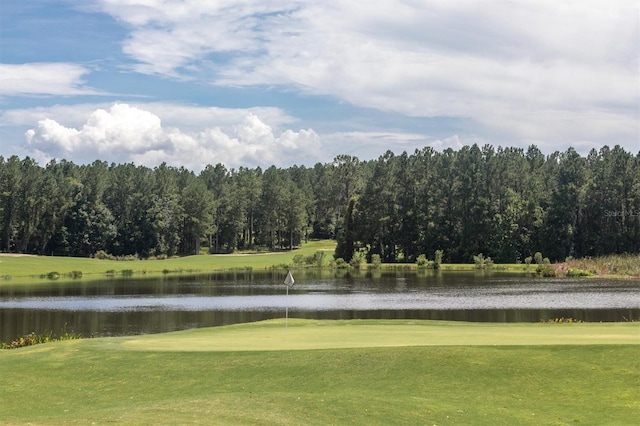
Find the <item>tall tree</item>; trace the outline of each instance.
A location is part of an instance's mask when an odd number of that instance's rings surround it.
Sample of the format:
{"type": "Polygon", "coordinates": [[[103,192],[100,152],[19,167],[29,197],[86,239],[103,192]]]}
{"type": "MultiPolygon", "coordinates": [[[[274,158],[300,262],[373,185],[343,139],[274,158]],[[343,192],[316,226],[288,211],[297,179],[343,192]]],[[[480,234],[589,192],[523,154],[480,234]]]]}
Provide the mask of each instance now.
{"type": "Polygon", "coordinates": [[[579,232],[577,226],[581,219],[582,209],[582,203],[584,199],[583,185],[586,177],[585,161],[572,147],[558,157],[558,169],[556,187],[551,190],[551,198],[543,237],[545,241],[544,253],[552,260],[563,260],[567,257],[577,254],[575,250],[576,237],[579,232]]]}
{"type": "Polygon", "coordinates": [[[202,237],[210,233],[213,226],[213,214],[215,206],[213,195],[206,187],[205,183],[191,174],[189,174],[182,190],[181,195],[181,210],[183,214],[182,232],[180,250],[181,254],[199,254],[202,237]]]}
{"type": "Polygon", "coordinates": [[[260,200],[262,189],[262,171],[260,168],[252,169],[241,167],[233,176],[233,181],[234,191],[237,200],[235,212],[238,217],[241,229],[241,235],[238,248],[250,249],[255,247],[255,232],[260,200]]]}
{"type": "Polygon", "coordinates": [[[396,200],[397,188],[394,170],[395,156],[391,151],[387,151],[373,166],[373,175],[367,181],[362,194],[358,200],[358,209],[354,225],[358,238],[368,250],[369,255],[379,254],[383,262],[393,262],[397,261],[398,235],[398,206],[396,200]]]}
{"type": "Polygon", "coordinates": [[[6,161],[0,163],[2,166],[0,178],[0,203],[3,215],[1,225],[2,250],[10,252],[17,250],[16,241],[18,230],[18,222],[20,219],[19,213],[20,193],[22,185],[23,176],[21,168],[21,160],[16,156],[11,156],[6,161]]]}

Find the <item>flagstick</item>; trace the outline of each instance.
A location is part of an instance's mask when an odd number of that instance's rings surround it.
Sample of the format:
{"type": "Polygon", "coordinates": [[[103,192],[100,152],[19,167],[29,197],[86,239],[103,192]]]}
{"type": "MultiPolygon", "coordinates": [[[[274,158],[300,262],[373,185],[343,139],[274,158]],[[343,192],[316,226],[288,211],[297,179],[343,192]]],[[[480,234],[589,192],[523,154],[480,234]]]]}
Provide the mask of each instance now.
{"type": "Polygon", "coordinates": [[[289,287],[292,287],[295,281],[289,270],[283,284],[287,285],[286,286],[286,293],[285,314],[285,328],[288,328],[288,293],[289,287]]]}

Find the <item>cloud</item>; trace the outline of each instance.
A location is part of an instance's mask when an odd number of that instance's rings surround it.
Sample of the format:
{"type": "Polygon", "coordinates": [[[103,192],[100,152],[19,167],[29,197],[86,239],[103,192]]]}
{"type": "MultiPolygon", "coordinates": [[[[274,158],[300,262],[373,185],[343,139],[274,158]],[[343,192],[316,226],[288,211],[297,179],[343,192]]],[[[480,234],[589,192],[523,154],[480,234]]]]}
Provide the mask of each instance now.
{"type": "MultiPolygon", "coordinates": [[[[160,117],[164,126],[178,127],[183,130],[198,131],[213,125],[230,130],[248,114],[253,114],[263,121],[278,129],[299,121],[278,107],[227,108],[182,104],[166,102],[127,102],[127,105],[150,112],[160,117]]],[[[115,102],[105,102],[101,103],[85,103],[65,105],[56,105],[48,107],[17,108],[0,111],[0,126],[32,126],[37,122],[48,118],[59,122],[63,122],[70,126],[79,127],[85,123],[88,116],[98,109],[110,109],[115,102]]]]}
{"type": "Polygon", "coordinates": [[[611,143],[614,137],[628,145],[638,140],[637,112],[640,102],[637,73],[639,44],[638,5],[634,0],[607,2],[596,0],[542,1],[459,1],[432,0],[424,2],[384,0],[377,2],[280,0],[267,2],[256,0],[205,2],[194,0],[105,0],[100,3],[103,11],[126,23],[131,30],[122,50],[136,61],[136,71],[184,79],[196,79],[226,86],[279,86],[317,95],[328,95],[354,105],[416,117],[464,117],[474,121],[488,135],[510,144],[528,140],[573,143],[611,143]]]}
{"type": "Polygon", "coordinates": [[[267,167],[271,165],[287,166],[297,162],[302,158],[309,159],[320,158],[320,144],[318,135],[312,129],[295,131],[288,129],[278,134],[255,114],[245,110],[242,118],[229,130],[214,126],[195,132],[185,132],[175,127],[165,127],[158,116],[146,110],[117,102],[108,109],[98,109],[92,112],[80,128],[67,127],[50,118],[41,119],[35,128],[29,129],[25,136],[25,149],[37,158],[72,158],[76,161],[85,163],[99,159],[111,162],[134,162],[152,167],[162,162],[199,171],[208,164],[223,163],[229,167],[256,166],[267,167]]]}
{"type": "Polygon", "coordinates": [[[87,68],[79,65],[67,63],[28,63],[26,64],[0,64],[0,96],[33,95],[60,95],[64,96],[87,95],[99,95],[103,93],[86,86],[83,77],[91,71],[87,68]]]}
{"type": "MultiPolygon", "coordinates": [[[[97,159],[115,163],[132,162],[152,167],[164,162],[198,171],[208,164],[222,163],[230,167],[268,167],[272,165],[288,167],[294,164],[311,166],[317,162],[326,163],[341,154],[354,155],[363,160],[374,159],[388,150],[398,153],[405,151],[410,153],[429,144],[439,150],[449,147],[461,147],[461,141],[457,136],[441,139],[423,134],[394,131],[356,131],[319,134],[312,129],[293,130],[289,126],[297,120],[277,108],[232,109],[165,103],[129,104],[119,103],[111,104],[99,103],[8,110],[0,113],[0,126],[30,126],[26,132],[24,145],[15,149],[23,155],[29,155],[43,164],[53,158],[73,160],[78,163],[90,163],[97,159]]],[[[473,139],[465,139],[466,143],[479,142],[473,139]]]]}

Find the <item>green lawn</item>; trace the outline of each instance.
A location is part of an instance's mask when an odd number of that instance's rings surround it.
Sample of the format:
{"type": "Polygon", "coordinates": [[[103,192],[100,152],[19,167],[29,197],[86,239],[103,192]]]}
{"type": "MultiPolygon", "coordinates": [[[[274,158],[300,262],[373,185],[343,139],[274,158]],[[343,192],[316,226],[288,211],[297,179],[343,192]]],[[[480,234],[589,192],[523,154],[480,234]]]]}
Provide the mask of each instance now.
{"type": "Polygon", "coordinates": [[[241,268],[266,269],[275,265],[290,264],[295,255],[311,256],[318,251],[327,251],[331,257],[335,248],[335,242],[328,240],[319,240],[306,243],[300,248],[290,251],[251,254],[243,253],[228,255],[198,255],[159,260],[144,260],[124,261],[104,260],[85,258],[41,256],[0,256],[0,277],[9,277],[12,283],[32,282],[42,274],[47,274],[54,271],[62,275],[61,279],[73,271],[82,271],[82,279],[103,278],[109,270],[118,275],[124,270],[131,270],[135,276],[160,274],[164,271],[175,272],[203,272],[241,268]]]}
{"type": "Polygon", "coordinates": [[[322,321],[290,320],[286,329],[282,320],[153,335],[58,342],[0,352],[0,420],[6,424],[112,423],[117,424],[380,424],[635,424],[640,416],[640,328],[637,323],[615,324],[514,324],[510,325],[417,321],[322,321]]]}

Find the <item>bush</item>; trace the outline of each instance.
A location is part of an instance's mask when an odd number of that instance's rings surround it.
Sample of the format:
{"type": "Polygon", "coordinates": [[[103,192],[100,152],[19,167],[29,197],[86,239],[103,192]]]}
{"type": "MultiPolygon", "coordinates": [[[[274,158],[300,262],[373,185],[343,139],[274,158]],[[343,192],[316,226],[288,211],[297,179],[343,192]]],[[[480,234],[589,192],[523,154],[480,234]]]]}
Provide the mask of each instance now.
{"type": "Polygon", "coordinates": [[[536,252],[534,255],[534,260],[536,264],[541,265],[543,262],[543,257],[541,252],[536,252]]]}
{"type": "Polygon", "coordinates": [[[343,258],[336,258],[334,264],[335,262],[335,267],[338,269],[347,269],[349,265],[343,258]]]}
{"type": "Polygon", "coordinates": [[[378,254],[373,254],[371,258],[371,262],[373,270],[374,269],[380,269],[382,264],[380,255],[378,254]]]}
{"type": "Polygon", "coordinates": [[[428,265],[428,261],[426,256],[425,254],[421,254],[417,257],[416,262],[418,269],[426,269],[428,265]]]}
{"type": "Polygon", "coordinates": [[[444,253],[443,250],[436,250],[435,253],[434,265],[434,269],[439,269],[442,262],[444,253]]]}
{"type": "Polygon", "coordinates": [[[485,258],[483,254],[479,253],[477,256],[473,256],[474,263],[477,269],[479,269],[492,268],[494,264],[490,256],[485,258]]]}
{"type": "Polygon", "coordinates": [[[121,275],[124,276],[128,277],[133,276],[134,273],[132,269],[124,269],[121,271],[121,275]]]}
{"type": "Polygon", "coordinates": [[[94,254],[94,258],[102,260],[115,260],[114,256],[109,254],[103,250],[99,250],[94,254]]]}
{"type": "Polygon", "coordinates": [[[311,264],[315,265],[317,267],[321,268],[324,266],[326,258],[326,253],[323,251],[317,251],[311,258],[311,264]]]}
{"type": "Polygon", "coordinates": [[[524,260],[526,267],[526,271],[529,272],[531,263],[532,263],[533,258],[530,256],[529,256],[524,259],[524,260]]]}
{"type": "Polygon", "coordinates": [[[554,268],[549,264],[544,264],[546,265],[538,265],[536,269],[536,273],[544,277],[556,277],[556,272],[554,268]]]}
{"type": "Polygon", "coordinates": [[[356,269],[360,269],[363,263],[365,263],[365,256],[362,252],[358,251],[356,252],[355,252],[349,264],[352,268],[356,269]]]}
{"type": "Polygon", "coordinates": [[[322,268],[324,266],[326,258],[326,253],[322,251],[318,251],[312,255],[306,256],[299,254],[295,255],[292,260],[292,265],[300,267],[306,266],[310,266],[322,268]]]}
{"type": "Polygon", "coordinates": [[[67,275],[74,279],[77,279],[82,278],[83,274],[82,271],[72,271],[67,275]]]}
{"type": "Polygon", "coordinates": [[[566,273],[567,277],[578,277],[589,276],[593,275],[592,272],[585,270],[574,268],[569,268],[566,273]]]}
{"type": "Polygon", "coordinates": [[[141,258],[136,254],[132,254],[121,256],[115,256],[106,252],[103,250],[99,250],[92,256],[96,259],[105,260],[129,261],[139,260],[141,258]]]}

